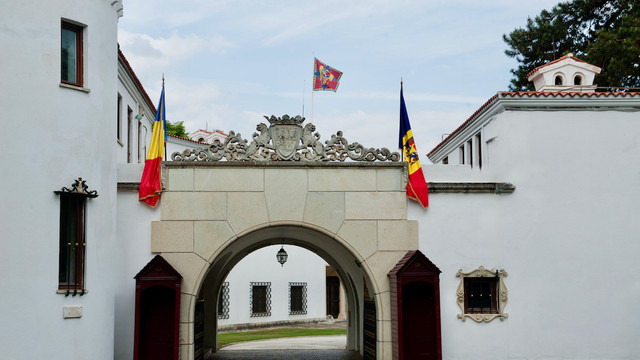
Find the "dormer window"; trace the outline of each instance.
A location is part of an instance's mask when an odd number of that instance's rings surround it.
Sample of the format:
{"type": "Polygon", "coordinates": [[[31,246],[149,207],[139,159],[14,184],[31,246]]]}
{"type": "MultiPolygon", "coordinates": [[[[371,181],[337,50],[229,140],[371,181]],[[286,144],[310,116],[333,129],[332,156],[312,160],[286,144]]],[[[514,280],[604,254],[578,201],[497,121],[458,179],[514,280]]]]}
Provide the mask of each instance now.
{"type": "Polygon", "coordinates": [[[560,86],[563,85],[563,80],[561,76],[559,75],[558,74],[555,78],[555,84],[556,86],[560,86]]]}
{"type": "Polygon", "coordinates": [[[576,75],[574,78],[574,85],[582,85],[582,77],[580,75],[576,75]]]}

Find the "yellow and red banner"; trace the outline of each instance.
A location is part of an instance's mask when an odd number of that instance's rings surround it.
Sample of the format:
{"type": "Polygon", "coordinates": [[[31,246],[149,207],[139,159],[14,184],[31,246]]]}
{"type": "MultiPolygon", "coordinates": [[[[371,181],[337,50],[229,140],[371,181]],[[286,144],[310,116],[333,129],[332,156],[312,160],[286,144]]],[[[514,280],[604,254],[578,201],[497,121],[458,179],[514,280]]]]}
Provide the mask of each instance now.
{"type": "Polygon", "coordinates": [[[343,73],[325,64],[316,58],[314,58],[314,67],[313,90],[316,91],[331,90],[336,91],[339,85],[339,81],[343,73]]]}
{"type": "Polygon", "coordinates": [[[407,185],[407,196],[412,199],[418,201],[425,209],[428,205],[428,189],[419,160],[415,144],[403,95],[403,90],[401,84],[400,105],[400,120],[399,143],[399,148],[403,150],[404,159],[408,164],[409,179],[407,185]]]}
{"type": "Polygon", "coordinates": [[[152,207],[156,207],[162,191],[161,178],[161,164],[163,157],[165,144],[167,139],[166,126],[164,80],[159,104],[157,110],[156,117],[153,126],[152,135],[139,188],[139,201],[146,203],[152,207]]]}

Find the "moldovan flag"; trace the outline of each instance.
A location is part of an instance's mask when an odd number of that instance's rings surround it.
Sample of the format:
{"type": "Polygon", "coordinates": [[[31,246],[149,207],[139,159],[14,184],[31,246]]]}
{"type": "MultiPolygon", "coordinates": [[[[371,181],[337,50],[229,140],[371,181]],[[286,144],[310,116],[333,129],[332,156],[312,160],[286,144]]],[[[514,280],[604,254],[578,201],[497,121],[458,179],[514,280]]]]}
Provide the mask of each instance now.
{"type": "Polygon", "coordinates": [[[402,85],[401,84],[400,105],[400,120],[399,143],[399,148],[403,150],[404,159],[408,164],[409,179],[407,185],[407,196],[412,199],[418,201],[425,209],[428,205],[428,189],[419,160],[417,151],[415,145],[403,95],[402,85]]]}
{"type": "Polygon", "coordinates": [[[161,162],[163,158],[164,146],[167,139],[166,126],[164,88],[164,79],[163,81],[162,91],[153,127],[151,140],[139,189],[139,200],[146,203],[152,207],[156,206],[162,192],[161,179],[161,162]]]}
{"type": "Polygon", "coordinates": [[[323,90],[333,90],[334,92],[337,90],[342,73],[339,71],[325,64],[316,58],[314,58],[314,68],[313,89],[314,91],[323,90]]]}

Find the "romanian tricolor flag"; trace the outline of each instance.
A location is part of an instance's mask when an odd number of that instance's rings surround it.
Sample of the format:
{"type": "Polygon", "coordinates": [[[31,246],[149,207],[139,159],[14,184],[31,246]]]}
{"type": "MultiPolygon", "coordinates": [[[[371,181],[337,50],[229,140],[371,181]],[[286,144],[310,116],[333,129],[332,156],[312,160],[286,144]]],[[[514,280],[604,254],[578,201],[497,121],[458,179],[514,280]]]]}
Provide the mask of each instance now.
{"type": "Polygon", "coordinates": [[[337,90],[342,73],[334,68],[328,66],[316,58],[314,58],[314,70],[313,89],[314,91],[323,90],[333,90],[334,92],[337,90]]]}
{"type": "Polygon", "coordinates": [[[151,140],[139,189],[139,201],[145,202],[152,207],[156,206],[162,192],[161,177],[161,164],[164,152],[164,147],[167,139],[165,109],[164,78],[161,95],[153,127],[151,140]]]}
{"type": "Polygon", "coordinates": [[[428,205],[428,189],[419,160],[407,112],[403,94],[402,84],[401,83],[400,106],[400,120],[399,143],[399,148],[403,150],[404,159],[408,164],[409,179],[407,185],[407,196],[412,199],[418,201],[425,209],[428,205]]]}

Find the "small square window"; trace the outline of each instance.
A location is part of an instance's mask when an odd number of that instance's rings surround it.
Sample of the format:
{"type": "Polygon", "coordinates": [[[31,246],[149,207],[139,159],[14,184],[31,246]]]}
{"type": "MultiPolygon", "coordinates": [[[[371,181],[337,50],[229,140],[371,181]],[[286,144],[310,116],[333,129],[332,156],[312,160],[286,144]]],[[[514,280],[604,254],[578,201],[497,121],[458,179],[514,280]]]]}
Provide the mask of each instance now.
{"type": "Polygon", "coordinates": [[[217,304],[217,309],[218,319],[229,319],[229,282],[224,282],[222,287],[219,292],[217,304]]]}
{"type": "Polygon", "coordinates": [[[492,271],[480,266],[479,268],[470,272],[464,272],[460,269],[455,276],[461,279],[457,292],[457,301],[462,311],[457,317],[464,321],[468,318],[470,318],[477,322],[489,322],[496,318],[503,320],[509,316],[504,312],[504,308],[508,300],[508,292],[504,283],[503,278],[507,276],[507,272],[504,269],[492,271]]]}
{"type": "Polygon", "coordinates": [[[83,27],[63,21],[61,25],[61,82],[81,87],[83,86],[83,27]]]}
{"type": "Polygon", "coordinates": [[[289,315],[303,315],[307,313],[306,288],[307,283],[297,283],[289,282],[289,315]]]}
{"type": "Polygon", "coordinates": [[[251,317],[263,317],[270,316],[271,304],[271,288],[270,290],[271,282],[252,282],[250,292],[251,290],[250,299],[251,317]]]}

